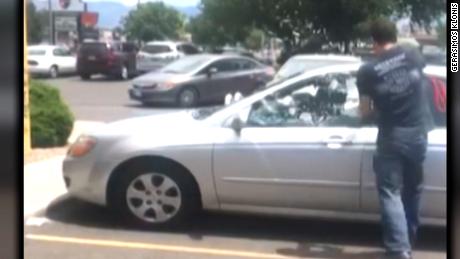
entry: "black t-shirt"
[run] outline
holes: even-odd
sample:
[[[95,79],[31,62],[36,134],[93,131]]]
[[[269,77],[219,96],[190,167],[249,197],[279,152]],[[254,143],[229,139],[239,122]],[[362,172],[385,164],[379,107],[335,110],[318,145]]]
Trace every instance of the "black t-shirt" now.
[[[423,70],[425,63],[422,56],[415,50],[397,46],[386,51],[380,55],[374,60],[364,65],[359,69],[357,77],[357,84],[360,95],[365,95],[371,98],[378,115],[377,122],[379,129],[379,140],[391,138],[391,140],[404,141],[407,134],[412,135],[418,133],[426,135],[426,119],[423,107],[426,103],[423,83],[425,79],[423,74]],[[398,130],[405,134],[397,134]]]

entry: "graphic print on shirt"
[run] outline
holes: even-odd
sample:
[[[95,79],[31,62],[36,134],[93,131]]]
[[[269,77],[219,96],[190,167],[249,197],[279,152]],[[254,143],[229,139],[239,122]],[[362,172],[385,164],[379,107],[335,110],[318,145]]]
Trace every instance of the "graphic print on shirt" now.
[[[392,94],[409,94],[413,92],[413,89],[410,89],[411,84],[421,79],[421,74],[419,70],[415,69],[408,71],[407,66],[407,61],[405,52],[400,54],[394,57],[378,64],[374,68],[378,76],[379,76],[383,79],[382,83],[377,86],[376,89],[378,93],[383,95]]]

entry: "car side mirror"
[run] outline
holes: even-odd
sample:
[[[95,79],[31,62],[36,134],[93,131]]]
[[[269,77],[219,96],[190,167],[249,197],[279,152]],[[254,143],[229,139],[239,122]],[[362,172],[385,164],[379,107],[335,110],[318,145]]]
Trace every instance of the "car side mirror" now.
[[[208,69],[207,74],[208,77],[212,77],[212,75],[217,73],[218,71],[216,67],[212,67]]]
[[[243,128],[244,124],[242,120],[239,116],[236,116],[232,118],[229,125],[238,135],[240,134]]]

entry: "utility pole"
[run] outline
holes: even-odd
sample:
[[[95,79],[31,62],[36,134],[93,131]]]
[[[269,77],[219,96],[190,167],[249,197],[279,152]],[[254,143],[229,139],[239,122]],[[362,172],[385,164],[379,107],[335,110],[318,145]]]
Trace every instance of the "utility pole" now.
[[[53,22],[52,5],[52,0],[48,0],[48,4],[49,18],[49,32],[50,40],[50,44],[53,44],[54,40],[53,26]]]
[[[24,119],[24,155],[28,154],[31,150],[31,137],[30,124],[29,101],[29,80],[27,50],[27,0],[23,0],[24,2],[24,40],[23,44],[24,48],[24,72],[23,76],[24,84],[24,115],[23,113]]]

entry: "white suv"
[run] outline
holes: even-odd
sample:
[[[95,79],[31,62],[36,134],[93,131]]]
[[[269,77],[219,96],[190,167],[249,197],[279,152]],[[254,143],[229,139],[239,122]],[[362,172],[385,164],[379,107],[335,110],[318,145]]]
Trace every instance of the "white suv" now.
[[[143,73],[153,71],[158,69],[169,63],[174,60],[186,55],[196,54],[200,52],[195,46],[189,43],[166,41],[153,41],[149,42],[141,48],[137,55],[136,62],[137,70],[139,73]]]

